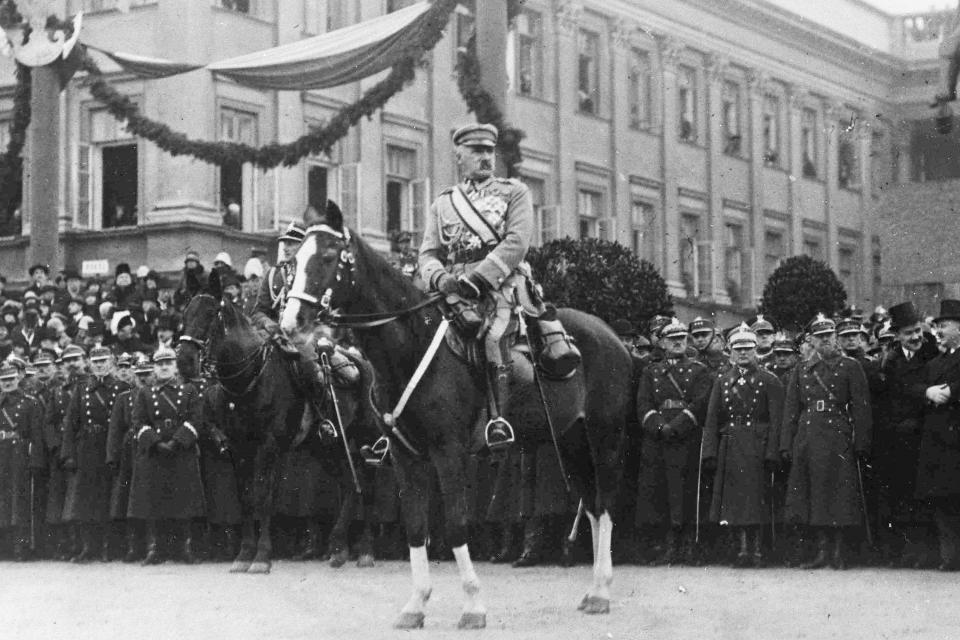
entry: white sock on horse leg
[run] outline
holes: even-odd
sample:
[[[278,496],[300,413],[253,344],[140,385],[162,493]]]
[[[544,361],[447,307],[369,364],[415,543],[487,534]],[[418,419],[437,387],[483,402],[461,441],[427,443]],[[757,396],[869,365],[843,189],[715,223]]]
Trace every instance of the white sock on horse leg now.
[[[452,550],[457,563],[465,598],[464,609],[464,613],[485,613],[486,609],[480,596],[480,583],[474,568],[472,560],[470,556],[467,543]]]
[[[587,595],[594,595],[599,587],[599,563],[598,550],[600,534],[598,520],[591,512],[584,510],[591,527],[591,531],[593,551],[592,567],[593,569],[593,583]]]
[[[412,575],[413,591],[410,599],[401,612],[407,613],[421,613],[431,594],[431,588],[429,570],[429,564],[426,545],[418,547],[409,547],[410,562]]]
[[[605,590],[608,589],[612,581],[613,574],[612,559],[612,535],[613,523],[609,511],[604,511],[599,518],[599,556],[597,560],[598,572],[600,580],[600,587]],[[606,590],[603,596],[609,598],[609,594]]]

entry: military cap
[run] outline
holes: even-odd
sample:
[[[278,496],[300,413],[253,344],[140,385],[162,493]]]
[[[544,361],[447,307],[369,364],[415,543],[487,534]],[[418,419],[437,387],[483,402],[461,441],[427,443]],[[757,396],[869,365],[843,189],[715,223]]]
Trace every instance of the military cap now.
[[[7,361],[3,361],[5,362],[0,363],[0,380],[14,379],[19,376],[19,371],[14,365]]]
[[[16,355],[12,354],[7,357],[6,362],[10,364],[15,367],[19,371],[24,371],[27,366],[27,362],[22,358]]]
[[[619,336],[623,336],[634,337],[637,333],[637,332],[634,326],[629,320],[623,319],[618,319],[613,321],[610,325],[614,332]]]
[[[186,253],[184,261],[185,264],[190,261],[194,261],[198,263],[200,262],[200,258],[198,252],[189,249]]]
[[[89,359],[92,361],[108,360],[113,354],[109,348],[101,346],[97,346],[92,349],[89,354]]]
[[[836,323],[831,319],[826,317],[823,313],[819,313],[809,324],[807,333],[810,335],[821,335],[835,333],[836,329]]]
[[[637,350],[648,350],[653,349],[650,340],[645,337],[639,334],[634,341],[634,348]]]
[[[656,315],[648,323],[650,335],[659,337],[660,330],[665,326],[670,323],[671,320],[669,316],[661,315]]]
[[[293,220],[287,227],[283,234],[280,236],[279,241],[286,241],[300,243],[306,238],[306,228],[301,224]]]
[[[39,307],[39,299],[35,296],[27,297],[25,296],[23,303],[23,307],[25,311],[37,311]]]
[[[894,339],[896,336],[892,321],[888,320],[876,328],[876,337],[879,342],[882,342]]]
[[[166,347],[161,347],[153,354],[153,363],[156,364],[166,361],[175,361],[177,356],[173,349]]]
[[[749,328],[756,334],[767,333],[774,333],[775,329],[772,323],[765,318],[763,314],[758,314]]]
[[[836,320],[836,329],[837,335],[846,335],[860,333],[861,329],[861,323],[853,317],[844,317]]]
[[[61,355],[61,359],[64,360],[78,358],[82,358],[86,356],[85,350],[78,345],[72,344],[67,346],[64,350]]]
[[[689,331],[691,334],[704,333],[711,333],[715,331],[715,324],[713,320],[703,318],[698,316],[689,324]]]
[[[116,362],[117,366],[125,368],[133,365],[133,356],[128,353],[122,353],[117,356]]]
[[[660,338],[669,338],[684,337],[688,335],[688,329],[686,325],[674,317],[670,320],[671,321],[660,329]]]
[[[37,366],[43,366],[55,363],[57,358],[56,352],[48,349],[40,349],[33,358],[33,364]]]
[[[843,310],[841,316],[848,318],[854,319],[858,322],[862,322],[865,314],[863,310],[853,305]]]
[[[454,145],[482,146],[495,147],[497,143],[499,133],[497,128],[491,124],[472,123],[462,126],[454,131],[452,135],[452,140]]]
[[[146,354],[138,352],[135,357],[134,371],[138,374],[148,374],[152,373],[152,364],[149,356]]]
[[[24,370],[24,375],[27,377],[33,377],[37,375],[38,371],[36,367],[30,364],[28,364]]]
[[[742,323],[730,334],[728,342],[731,349],[744,348],[751,348],[757,346],[757,336],[746,323]]]
[[[772,347],[773,352],[783,352],[796,353],[796,346],[793,340],[790,339],[787,335],[782,332],[780,332],[775,335]]]

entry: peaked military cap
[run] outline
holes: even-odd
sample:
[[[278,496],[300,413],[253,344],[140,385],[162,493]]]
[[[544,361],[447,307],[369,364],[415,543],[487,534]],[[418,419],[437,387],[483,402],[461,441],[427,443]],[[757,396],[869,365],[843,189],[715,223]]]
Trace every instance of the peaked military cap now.
[[[56,353],[48,349],[40,349],[33,359],[33,364],[37,366],[43,366],[55,363],[57,358]]]
[[[684,337],[688,335],[688,327],[675,317],[670,320],[671,321],[660,329],[660,338],[667,338]]]
[[[772,323],[765,318],[763,314],[758,314],[749,328],[756,334],[765,333],[774,333],[775,329]]]
[[[153,360],[154,364],[166,361],[176,361],[176,353],[172,349],[165,347],[161,347],[155,352],[153,356]]]
[[[844,317],[836,320],[836,331],[838,335],[846,335],[860,333],[861,329],[861,325],[859,321],[852,317]]]
[[[482,146],[495,147],[497,143],[499,133],[497,127],[491,124],[485,124],[473,123],[462,126],[454,131],[452,135],[452,140],[454,145]]]
[[[19,375],[19,371],[12,363],[5,361],[0,364],[0,380],[11,379],[16,379]]]
[[[826,317],[823,313],[819,313],[809,324],[807,333],[810,335],[821,335],[835,333],[836,329],[836,323],[831,319]]]
[[[18,371],[24,371],[27,367],[27,362],[22,358],[16,355],[12,354],[7,357],[6,362],[17,368]]]
[[[121,353],[117,358],[116,363],[118,367],[128,367],[132,366],[133,362],[133,356],[128,353]]]
[[[100,346],[92,348],[89,354],[89,359],[92,361],[96,361],[107,360],[113,355],[110,349],[106,347]]]
[[[716,327],[713,320],[697,316],[689,325],[689,332],[692,334],[714,332]]]
[[[279,241],[287,241],[299,243],[305,239],[306,235],[306,228],[301,224],[295,221],[294,221],[289,224],[284,233],[280,236]]]
[[[149,355],[143,353],[139,353],[136,355],[134,369],[136,374],[149,374],[153,372],[152,365]]]
[[[61,359],[64,360],[76,358],[82,358],[86,356],[86,354],[82,347],[72,344],[66,347],[61,355]]]
[[[742,323],[729,335],[729,345],[731,349],[742,348],[751,348],[757,346],[757,336],[746,323]]]
[[[775,352],[783,352],[796,353],[796,346],[793,340],[790,339],[787,335],[782,332],[775,334],[772,350]]]

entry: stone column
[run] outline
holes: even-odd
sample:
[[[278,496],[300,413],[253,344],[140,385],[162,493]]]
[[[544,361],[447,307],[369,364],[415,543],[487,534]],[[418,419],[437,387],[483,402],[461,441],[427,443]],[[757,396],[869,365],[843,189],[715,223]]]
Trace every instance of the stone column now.
[[[62,203],[60,195],[62,186],[60,178],[61,150],[61,106],[59,81],[56,71],[50,66],[32,68],[31,122],[27,131],[27,154],[24,159],[24,208],[22,212],[22,233],[30,238],[27,265],[36,263],[49,264],[53,274],[62,266],[62,254],[59,244],[59,221]]]
[[[723,133],[723,93],[724,83],[729,66],[729,60],[724,57],[714,55],[709,58],[707,66],[708,162],[709,223],[712,260],[712,283],[710,289],[712,298],[718,303],[728,305],[732,303],[725,286],[726,278],[725,224],[723,207],[722,172],[722,161],[725,145]]]
[[[764,168],[763,111],[763,100],[768,80],[759,70],[749,70],[748,75],[748,89],[750,145],[750,209],[752,246],[755,252],[762,251],[764,239],[764,205],[763,190]],[[749,297],[745,296],[745,300],[755,301],[761,296],[764,282],[763,271],[763,259],[753,259],[751,267],[751,280],[749,288]]]
[[[630,168],[623,165],[617,152],[617,146],[622,143],[624,133],[629,130],[630,108],[629,81],[632,62],[631,58],[632,36],[637,26],[629,21],[620,20],[613,23],[611,29],[612,48],[611,65],[611,102],[612,106],[609,166],[612,177],[613,192],[611,194],[612,212],[616,219],[616,240],[625,246],[631,246],[630,235],[632,224],[631,212],[632,202],[629,178]]]
[[[837,103],[827,101],[824,106],[824,121],[826,136],[825,152],[826,156],[825,195],[825,218],[827,230],[826,235],[825,250],[826,262],[835,272],[838,268],[838,236],[836,220],[836,216],[833,210],[838,200],[839,185],[838,178],[839,119],[842,112],[842,106]]]
[[[799,185],[803,175],[802,118],[803,107],[807,96],[805,91],[794,86],[790,88],[787,104],[787,128],[789,139],[789,197],[790,235],[791,255],[803,255],[802,206]]]
[[[686,297],[687,293],[682,281],[680,271],[680,254],[679,241],[681,234],[677,170],[679,165],[677,147],[678,98],[677,69],[684,46],[680,41],[668,36],[660,41],[660,54],[663,72],[662,94],[663,134],[661,138],[662,150],[662,179],[664,191],[663,221],[664,237],[663,250],[664,278],[671,294],[680,297]]]
[[[572,126],[563,126],[565,122],[572,125],[578,111],[576,70],[578,58],[577,39],[580,19],[583,11],[582,3],[574,1],[564,1],[559,4],[555,17],[556,23],[557,44],[556,48],[557,90],[556,100],[559,124],[557,134],[557,184],[561,216],[559,227],[559,236],[578,237],[579,231],[577,204],[577,179],[575,163],[575,140],[572,135]]]

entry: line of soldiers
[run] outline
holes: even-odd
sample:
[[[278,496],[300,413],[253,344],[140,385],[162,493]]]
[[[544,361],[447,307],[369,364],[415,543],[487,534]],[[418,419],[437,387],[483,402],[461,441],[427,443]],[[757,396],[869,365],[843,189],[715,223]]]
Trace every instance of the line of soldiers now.
[[[636,336],[629,323],[616,322],[614,328],[633,351],[639,375],[636,424],[627,455],[626,488],[637,473],[635,490],[627,489],[621,521],[634,513],[636,528],[623,534],[621,558],[654,564],[730,562],[737,566],[763,566],[767,549],[789,566],[846,568],[853,550],[859,562],[956,571],[960,562],[960,301],[944,300],[933,324],[935,336],[910,301],[894,306],[874,337],[874,356],[867,353],[868,332],[857,315],[832,319],[819,314],[795,340],[776,333],[772,323],[761,316],[730,331],[725,344],[712,322],[699,317],[687,326],[675,319],[655,318],[651,339]],[[939,540],[939,554],[931,551]]]

